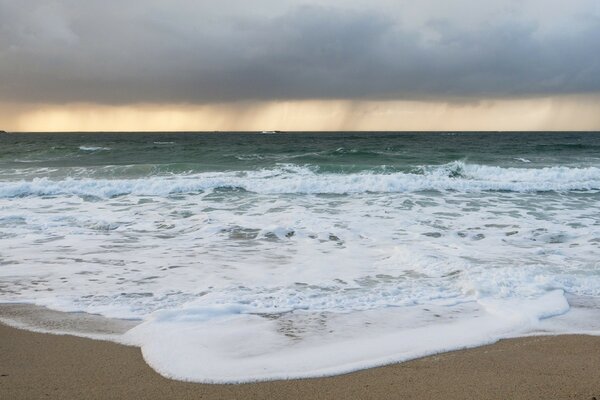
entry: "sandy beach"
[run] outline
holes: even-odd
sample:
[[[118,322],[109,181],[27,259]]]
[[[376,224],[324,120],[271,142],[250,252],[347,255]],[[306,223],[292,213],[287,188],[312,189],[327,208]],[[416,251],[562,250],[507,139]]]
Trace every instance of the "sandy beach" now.
[[[287,399],[600,400],[600,0],[430,1],[353,0],[211,1],[0,0],[0,400],[39,399]]]
[[[0,399],[70,398],[91,399],[131,399],[135,398],[160,399],[365,399],[585,399],[600,398],[600,337],[578,336],[534,337],[507,340],[488,346],[448,353],[399,364],[328,378],[235,385],[206,385],[174,381],[162,377],[146,365],[138,348],[66,335],[41,334],[0,325]]]

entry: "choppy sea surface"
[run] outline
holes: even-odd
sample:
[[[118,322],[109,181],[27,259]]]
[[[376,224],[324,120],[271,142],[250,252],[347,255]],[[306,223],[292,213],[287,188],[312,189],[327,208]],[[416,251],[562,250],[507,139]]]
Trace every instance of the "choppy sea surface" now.
[[[142,321],[118,340],[140,346],[147,362],[165,376],[201,382],[234,382],[329,375],[404,360],[442,351],[493,342],[504,337],[544,333],[600,333],[600,134],[596,133],[232,133],[0,134],[0,302],[25,302],[63,311],[79,311]]]

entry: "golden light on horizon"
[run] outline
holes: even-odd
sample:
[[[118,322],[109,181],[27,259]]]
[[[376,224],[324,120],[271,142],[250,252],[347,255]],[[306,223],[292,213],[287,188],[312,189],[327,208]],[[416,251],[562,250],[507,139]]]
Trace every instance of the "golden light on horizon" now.
[[[351,131],[384,130],[432,131],[441,130],[491,130],[495,131],[526,130],[600,130],[600,96],[569,96],[528,99],[490,100],[468,102],[434,101],[368,101],[322,100],[267,102],[247,102],[201,105],[179,104],[142,104],[115,106],[77,103],[62,105],[28,105],[8,104],[0,105],[1,130],[26,132],[39,131],[249,131],[272,130],[297,131]]]

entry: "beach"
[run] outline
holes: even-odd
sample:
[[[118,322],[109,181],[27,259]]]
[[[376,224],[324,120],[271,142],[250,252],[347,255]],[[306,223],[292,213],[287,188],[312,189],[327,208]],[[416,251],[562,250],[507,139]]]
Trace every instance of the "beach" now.
[[[600,206],[600,133],[576,133],[382,132],[300,132],[266,135],[248,132],[212,133],[35,133],[0,137],[0,286],[0,303],[25,304],[44,306],[23,320],[23,315],[6,315],[26,329],[87,335],[141,348],[148,366],[172,379],[210,384],[231,384],[334,376],[417,359],[434,354],[491,344],[501,339],[543,334],[598,334],[600,330],[600,295],[598,210]]]
[[[138,348],[66,335],[41,334],[0,325],[0,399],[63,399],[67,398],[94,399],[170,399],[391,399],[580,399],[589,400],[600,397],[600,337],[578,335],[544,336],[504,340],[492,345],[447,353],[398,364],[332,377],[302,380],[277,381],[236,385],[210,385],[181,382],[164,378],[152,370],[144,361]]]
[[[446,6],[440,1],[206,1],[0,1],[0,400],[27,399],[478,399],[567,399],[600,400],[600,50],[600,1],[459,1]]]

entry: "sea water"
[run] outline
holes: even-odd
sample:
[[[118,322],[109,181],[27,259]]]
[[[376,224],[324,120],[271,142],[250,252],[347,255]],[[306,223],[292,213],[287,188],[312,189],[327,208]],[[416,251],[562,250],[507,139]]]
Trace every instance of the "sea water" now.
[[[330,375],[528,334],[600,331],[600,133],[364,133],[222,133],[16,134],[0,136],[0,301],[30,303],[62,311],[79,311],[141,322],[117,340],[140,346],[148,363],[165,376],[201,382],[235,382]]]

